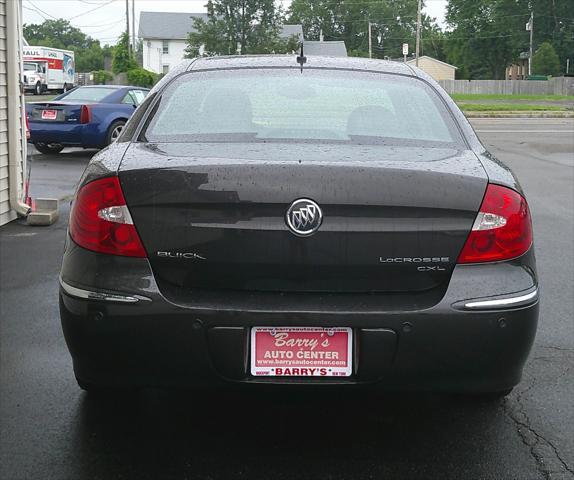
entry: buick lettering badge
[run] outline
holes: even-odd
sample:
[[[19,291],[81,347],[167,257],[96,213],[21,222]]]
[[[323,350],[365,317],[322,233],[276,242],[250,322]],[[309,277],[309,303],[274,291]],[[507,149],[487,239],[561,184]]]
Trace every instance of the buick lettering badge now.
[[[299,236],[309,236],[316,232],[320,227],[323,219],[323,215],[321,209],[317,203],[309,199],[298,199],[293,202],[286,213],[286,224],[293,233]]]

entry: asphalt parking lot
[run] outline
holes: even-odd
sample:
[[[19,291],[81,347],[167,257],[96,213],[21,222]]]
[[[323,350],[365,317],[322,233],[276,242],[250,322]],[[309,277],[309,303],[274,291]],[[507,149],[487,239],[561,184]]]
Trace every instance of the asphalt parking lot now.
[[[320,478],[325,479],[425,478],[458,479],[574,479],[574,381],[572,369],[574,358],[574,121],[570,119],[473,119],[473,123],[487,147],[516,171],[532,207],[537,258],[543,296],[538,334],[521,383],[504,402],[481,403],[435,394],[360,394],[344,392],[289,391],[170,391],[152,390],[108,399],[88,396],[77,387],[60,327],[57,302],[58,272],[66,230],[68,203],[75,182],[94,151],[68,151],[56,156],[33,155],[31,192],[35,197],[50,196],[62,199],[62,219],[52,227],[28,227],[15,221],[0,229],[0,389],[0,479],[225,479],[229,478],[264,479]]]

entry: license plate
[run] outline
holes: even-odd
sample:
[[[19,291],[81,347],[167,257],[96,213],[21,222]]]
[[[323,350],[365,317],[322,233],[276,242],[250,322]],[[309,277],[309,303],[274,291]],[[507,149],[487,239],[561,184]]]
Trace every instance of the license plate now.
[[[310,377],[345,377],[352,375],[352,329],[344,327],[330,328],[302,327],[253,327],[251,331],[251,374],[255,376],[287,376]]]
[[[55,110],[42,110],[41,117],[44,120],[55,120],[57,117],[57,111]]]

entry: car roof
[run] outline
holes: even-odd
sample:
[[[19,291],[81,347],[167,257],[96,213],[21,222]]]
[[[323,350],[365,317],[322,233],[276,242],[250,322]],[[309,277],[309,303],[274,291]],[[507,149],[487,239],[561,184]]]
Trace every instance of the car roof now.
[[[85,88],[89,89],[94,88],[102,88],[112,90],[132,89],[145,90],[149,90],[149,88],[145,87],[134,86],[112,85],[81,85],[77,87],[80,88]]]
[[[202,57],[189,61],[188,70],[243,68],[269,68],[288,67],[301,68],[297,61],[297,55],[243,55],[239,56],[224,56]],[[383,73],[391,73],[412,76],[417,76],[415,69],[403,62],[352,57],[334,57],[309,55],[303,68],[348,69],[362,71],[375,71]]]

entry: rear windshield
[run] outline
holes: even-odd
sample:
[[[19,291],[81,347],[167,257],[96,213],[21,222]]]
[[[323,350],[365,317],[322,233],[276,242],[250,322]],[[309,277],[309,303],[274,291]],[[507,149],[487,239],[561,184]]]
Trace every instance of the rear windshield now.
[[[101,88],[95,87],[83,88],[82,87],[72,90],[68,93],[57,98],[68,101],[100,102],[106,97],[114,93],[114,90],[109,88]]]
[[[141,140],[152,142],[201,142],[206,141],[229,142],[294,141],[361,143],[428,144],[452,145],[462,142],[452,118],[435,91],[425,83],[415,78],[377,73],[306,69],[303,73],[293,69],[258,69],[254,70],[240,70],[193,72],[184,75],[168,86],[142,133]]]

